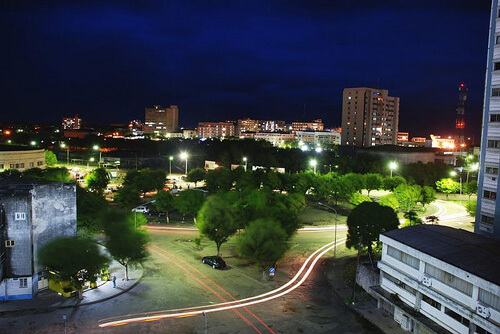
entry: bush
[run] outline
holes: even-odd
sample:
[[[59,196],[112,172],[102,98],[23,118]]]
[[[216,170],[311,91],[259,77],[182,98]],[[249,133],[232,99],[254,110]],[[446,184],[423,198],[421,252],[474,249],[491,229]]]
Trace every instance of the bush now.
[[[353,193],[351,196],[350,200],[350,204],[351,204],[354,206],[356,206],[364,202],[372,202],[371,198],[368,196],[358,193]]]

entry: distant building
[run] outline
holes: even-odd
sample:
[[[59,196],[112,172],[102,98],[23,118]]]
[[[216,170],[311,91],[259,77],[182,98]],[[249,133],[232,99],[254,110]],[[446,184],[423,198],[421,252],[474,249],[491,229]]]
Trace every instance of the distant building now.
[[[145,123],[143,127],[144,133],[149,134],[165,135],[165,134],[177,131],[178,127],[178,116],[179,110],[177,105],[172,105],[167,108],[159,105],[155,105],[151,108],[145,108]]]
[[[436,136],[432,134],[430,135],[431,141],[431,147],[433,148],[437,148],[449,150],[454,150],[456,146],[455,143],[455,139],[451,137],[443,138],[440,137],[442,136]]]
[[[366,154],[378,157],[386,161],[396,161],[401,164],[421,163],[425,164],[430,163],[438,163],[450,165],[456,165],[456,156],[449,154],[444,154],[447,153],[439,149],[423,147],[416,147],[394,146],[386,145],[384,146],[379,146],[368,148],[359,148],[356,150],[356,154]]]
[[[265,132],[281,132],[285,131],[285,121],[281,120],[262,120],[260,124],[260,130],[258,131]]]
[[[224,121],[222,122],[199,122],[197,130],[199,137],[204,138],[220,138],[235,137],[235,126],[234,122],[230,121]]]
[[[362,87],[358,88],[345,88],[343,94],[342,121],[342,145],[350,146],[367,147],[379,145],[396,145],[397,139],[399,116],[399,107],[400,101],[399,97],[394,97],[388,96],[388,91],[380,89]]]
[[[9,169],[14,169],[22,171],[32,168],[45,168],[45,149],[28,149],[14,148],[11,150],[0,150],[0,172]]]
[[[410,141],[409,137],[409,133],[407,132],[398,132],[397,135],[397,141],[398,143],[402,142],[406,142]]]
[[[197,137],[197,130],[195,129],[184,129],[182,130],[183,136],[186,139],[194,138]]]
[[[340,145],[341,139],[341,134],[338,132],[313,131],[312,131],[296,131],[296,140],[300,142],[301,141],[304,143],[318,145]]]
[[[38,251],[55,238],[76,235],[76,184],[49,182],[12,177],[10,178],[0,179],[0,211],[4,211],[0,218],[0,240],[2,244],[0,248],[0,300],[30,299],[39,291],[48,287],[47,276],[43,268],[38,262]]]
[[[435,225],[418,225],[386,232],[379,237],[383,245],[381,259],[378,263],[380,284],[370,287],[378,299],[378,307],[384,309],[404,329],[412,333],[500,333],[500,258],[500,244],[496,241],[464,230]]]
[[[65,130],[71,130],[69,129],[76,130],[81,129],[82,125],[82,122],[81,117],[80,119],[77,113],[74,117],[66,117],[62,119],[62,129]]]
[[[282,147],[286,142],[290,142],[295,140],[295,134],[291,133],[279,133],[275,132],[269,133],[260,132],[255,134],[254,137],[255,140],[264,140],[270,142],[274,146],[278,147]]]
[[[237,122],[237,136],[240,136],[241,133],[252,132],[257,132],[261,130],[260,127],[261,121],[259,120],[255,120],[248,118],[244,118],[246,119],[238,119]]]
[[[143,123],[139,120],[133,120],[129,122],[127,126],[128,132],[133,136],[139,136],[143,135]]]
[[[486,74],[482,123],[482,133],[478,181],[478,187],[477,206],[475,224],[475,232],[481,234],[500,239],[500,198],[497,194],[499,188],[500,148],[500,53],[498,31],[500,28],[498,6],[498,0],[493,0],[491,10],[489,44],[487,56]]]
[[[293,132],[302,131],[323,131],[324,129],[324,125],[321,119],[319,119],[309,122],[292,122],[292,130]]]

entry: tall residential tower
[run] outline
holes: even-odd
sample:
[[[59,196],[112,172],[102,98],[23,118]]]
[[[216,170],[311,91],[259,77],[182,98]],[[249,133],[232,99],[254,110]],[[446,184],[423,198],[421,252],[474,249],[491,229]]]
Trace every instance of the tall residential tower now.
[[[342,123],[342,145],[364,147],[389,144],[396,145],[397,141],[399,114],[399,107],[400,101],[399,97],[394,97],[388,96],[388,91],[380,89],[361,87],[359,88],[345,88],[343,94]]]
[[[168,108],[165,108],[159,105],[155,105],[151,108],[145,108],[145,123],[143,129],[144,133],[151,134],[160,134],[164,135],[176,131],[178,128],[178,114],[179,110],[177,105],[172,105]]]
[[[492,5],[490,21],[489,42],[486,73],[481,146],[480,161],[480,166],[478,178],[478,192],[476,216],[475,229],[475,233],[489,236],[500,239],[500,199],[497,195],[499,188],[500,144],[500,21],[498,9],[498,0],[493,0]]]

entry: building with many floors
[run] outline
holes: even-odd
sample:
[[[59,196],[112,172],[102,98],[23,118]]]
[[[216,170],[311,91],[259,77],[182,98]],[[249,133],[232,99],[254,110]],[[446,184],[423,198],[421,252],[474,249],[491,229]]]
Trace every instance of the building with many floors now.
[[[437,225],[417,225],[387,232],[379,237],[383,245],[381,260],[377,263],[380,270],[380,284],[371,288],[377,297],[379,307],[389,313],[402,328],[413,333],[475,333],[482,334],[500,332],[500,248],[498,241],[463,230]]]
[[[399,107],[400,101],[399,97],[390,97],[387,90],[363,87],[357,88],[345,88],[343,94],[342,119],[342,145],[350,146],[367,147],[379,145],[397,145],[397,140],[399,117]]]
[[[270,142],[273,146],[280,147],[284,146],[287,142],[290,142],[295,141],[295,134],[291,133],[268,132],[258,132],[260,133],[255,133],[253,137],[256,140],[264,140]]]
[[[198,136],[202,138],[221,138],[234,137],[236,132],[235,126],[234,122],[230,121],[224,121],[222,122],[199,122],[197,130]]]
[[[476,233],[489,236],[500,239],[500,199],[497,195],[499,188],[500,144],[500,27],[500,14],[498,11],[498,0],[493,0],[492,5],[490,21],[490,27],[485,86],[483,114],[482,134],[478,181],[478,192],[476,216],[475,231]]]
[[[321,119],[316,120],[308,122],[306,121],[301,122],[301,121],[292,122],[292,132],[303,131],[323,131],[324,129],[324,125]]]
[[[66,117],[62,119],[62,129],[65,130],[74,130],[81,129],[82,125],[82,119],[80,119],[77,113],[74,117]]]
[[[167,108],[159,105],[155,105],[151,108],[145,108],[145,122],[143,128],[144,133],[148,134],[165,135],[169,133],[177,131],[178,127],[178,116],[179,110],[177,105],[172,105]]]
[[[316,145],[340,145],[341,140],[341,136],[340,132],[313,131],[296,131],[296,140],[304,143]]]
[[[14,169],[22,171],[32,168],[46,168],[45,159],[45,149],[24,149],[20,147],[10,147],[7,151],[4,146],[0,152],[0,172],[9,169]]]

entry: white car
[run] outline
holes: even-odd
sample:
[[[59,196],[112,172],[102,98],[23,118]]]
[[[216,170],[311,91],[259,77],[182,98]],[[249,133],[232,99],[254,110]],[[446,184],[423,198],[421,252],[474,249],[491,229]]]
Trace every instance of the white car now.
[[[139,206],[137,207],[133,209],[132,208],[132,212],[147,213],[149,210],[144,206]]]

